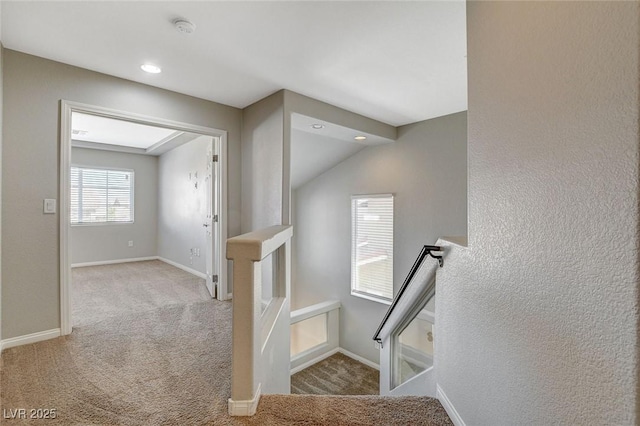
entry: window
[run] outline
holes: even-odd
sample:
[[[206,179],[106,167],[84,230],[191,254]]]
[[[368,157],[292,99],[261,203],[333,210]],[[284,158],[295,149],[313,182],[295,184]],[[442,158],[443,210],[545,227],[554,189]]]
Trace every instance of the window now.
[[[71,224],[114,223],[132,223],[134,219],[133,200],[133,182],[134,174],[133,170],[117,170],[71,166]]]
[[[374,195],[352,196],[352,246],[351,275],[351,294],[357,296],[384,302],[390,302],[393,296],[393,195],[383,194],[385,195]]]

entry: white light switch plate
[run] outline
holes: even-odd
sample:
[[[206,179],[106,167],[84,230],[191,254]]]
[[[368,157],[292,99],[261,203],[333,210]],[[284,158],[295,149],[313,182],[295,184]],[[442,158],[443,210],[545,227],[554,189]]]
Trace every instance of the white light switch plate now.
[[[56,212],[56,199],[44,199],[44,213],[47,214],[55,214]]]

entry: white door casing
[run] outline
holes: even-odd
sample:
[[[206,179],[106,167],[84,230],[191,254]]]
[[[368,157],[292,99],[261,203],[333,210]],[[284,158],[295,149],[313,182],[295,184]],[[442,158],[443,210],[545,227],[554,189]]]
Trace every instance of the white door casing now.
[[[227,205],[226,161],[227,147],[227,132],[222,130],[112,109],[69,101],[60,100],[60,147],[59,178],[60,198],[59,203],[60,225],[60,327],[62,335],[71,334],[72,328],[70,279],[71,273],[69,236],[70,222],[70,182],[72,119],[73,112],[95,115],[125,121],[211,136],[213,137],[214,152],[218,154],[218,162],[212,169],[212,191],[209,191],[217,218],[212,227],[212,249],[207,251],[207,258],[212,257],[212,270],[218,277],[217,299],[226,300],[228,296],[226,249],[227,228],[226,223],[226,211],[219,207]]]
[[[218,253],[220,246],[215,242],[219,242],[220,228],[219,215],[220,207],[218,189],[219,186],[218,171],[219,148],[220,142],[219,138],[213,138],[210,149],[207,153],[207,173],[205,177],[207,197],[207,213],[202,226],[204,226],[207,240],[206,264],[207,274],[207,288],[212,297],[216,298],[216,294],[221,295],[218,286],[220,274],[220,266]]]

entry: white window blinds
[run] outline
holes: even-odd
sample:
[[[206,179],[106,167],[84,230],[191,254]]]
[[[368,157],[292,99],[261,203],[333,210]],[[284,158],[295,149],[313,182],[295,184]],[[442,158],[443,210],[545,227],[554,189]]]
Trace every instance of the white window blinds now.
[[[71,166],[71,224],[105,223],[117,222],[122,223],[133,222],[133,180],[134,174],[132,170],[114,170]]]
[[[393,294],[393,195],[365,195],[352,197],[352,240],[351,279],[351,294],[363,297],[391,301]]]

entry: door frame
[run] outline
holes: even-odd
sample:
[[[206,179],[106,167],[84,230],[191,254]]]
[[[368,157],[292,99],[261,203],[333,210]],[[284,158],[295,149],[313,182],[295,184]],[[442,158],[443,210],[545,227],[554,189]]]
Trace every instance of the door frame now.
[[[59,248],[60,258],[60,323],[61,335],[68,335],[72,332],[71,295],[70,282],[71,278],[70,247],[70,183],[72,119],[72,112],[89,114],[141,124],[163,127],[179,131],[191,132],[213,137],[218,139],[218,157],[216,199],[219,208],[218,215],[218,221],[214,223],[217,238],[213,240],[213,251],[217,258],[215,264],[219,265],[217,298],[225,301],[228,297],[228,265],[226,259],[227,220],[227,131],[181,122],[87,104],[64,100],[60,100],[60,169],[59,178],[60,244]]]

